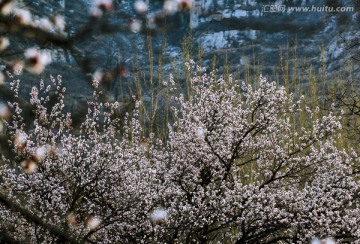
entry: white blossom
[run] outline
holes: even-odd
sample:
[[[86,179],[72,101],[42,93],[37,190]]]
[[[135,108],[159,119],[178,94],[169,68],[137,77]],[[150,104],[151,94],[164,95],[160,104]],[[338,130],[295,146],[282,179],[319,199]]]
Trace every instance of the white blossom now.
[[[26,160],[22,162],[21,163],[22,168],[24,172],[24,173],[29,174],[34,173],[37,169],[37,163],[31,160]]]
[[[54,30],[54,26],[52,22],[47,18],[39,18],[41,19],[36,19],[33,23],[34,26],[41,29],[49,32],[53,32]]]
[[[27,137],[26,133],[25,133],[21,131],[17,132],[14,139],[14,143],[17,148],[21,148],[24,147],[27,141]]]
[[[13,12],[14,6],[15,8],[16,1],[14,0],[10,1],[6,1],[8,2],[4,4],[1,6],[1,11],[2,15],[6,15],[4,16],[11,14],[9,13]]]
[[[142,0],[136,0],[134,3],[134,8],[136,12],[140,14],[144,14],[148,11],[148,7],[147,3],[146,3]]]
[[[8,38],[4,37],[0,37],[0,51],[2,51],[6,49],[10,44],[10,42]]]
[[[253,85],[234,81],[228,82],[214,73],[201,73],[198,68],[193,71],[191,80],[192,92],[188,98],[184,93],[174,97],[172,101],[174,121],[169,123],[167,138],[162,140],[154,134],[145,135],[139,117],[140,101],[136,101],[132,115],[126,114],[122,120],[116,119],[120,103],[98,103],[96,92],[94,98],[89,100],[87,113],[79,129],[74,131],[70,116],[64,107],[65,90],[60,76],[49,81],[43,81],[31,89],[30,102],[33,107],[34,120],[24,122],[20,105],[15,102],[7,103],[13,118],[6,121],[6,132],[14,142],[9,144],[10,152],[2,157],[4,164],[0,166],[1,177],[0,186],[4,193],[60,230],[69,230],[82,242],[131,243],[218,243],[279,242],[310,243],[316,236],[329,239],[317,239],[326,243],[343,242],[355,242],[360,239],[359,184],[357,174],[359,157],[353,150],[345,151],[338,148],[338,140],[341,117],[332,112],[324,113],[316,118],[309,118],[317,110],[309,106],[307,112],[297,110],[306,106],[305,100],[297,101],[287,93],[285,88],[260,76],[259,84]],[[48,227],[40,225],[13,209],[1,204],[0,228],[8,233],[18,242],[40,243],[45,242],[61,242],[61,238]],[[46,97],[54,91],[58,91],[55,104],[47,103]],[[308,116],[304,126],[292,121],[301,115]],[[14,90],[20,89],[20,83],[16,79],[11,84]],[[195,65],[192,61],[189,65],[189,73]],[[98,86],[100,82],[95,80],[93,85]]]
[[[154,225],[158,225],[163,224],[166,222],[167,218],[167,214],[166,210],[162,209],[157,209],[153,211],[150,216],[151,220]]]
[[[90,216],[86,221],[86,226],[91,229],[95,229],[100,225],[101,221],[101,219],[95,216]]]
[[[43,161],[46,157],[48,154],[48,149],[49,147],[45,145],[43,146],[37,147],[34,154],[34,158],[39,162]]]
[[[111,0],[93,0],[92,2],[92,6],[90,10],[90,15],[93,17],[98,18],[102,16],[104,12],[106,12],[110,11],[114,8],[113,1]]]
[[[130,31],[134,33],[136,33],[140,32],[142,27],[142,23],[141,21],[136,19],[132,19],[131,21],[130,19],[129,25]]]
[[[35,74],[39,74],[42,73],[46,66],[51,63],[51,56],[49,52],[45,51],[41,51],[35,48],[30,48],[25,51],[24,55],[26,59],[27,63],[26,67],[28,71]]]
[[[64,17],[60,15],[56,15],[54,18],[54,24],[57,29],[61,31],[64,31],[65,29],[66,24],[65,19]]]
[[[175,14],[178,10],[178,2],[175,0],[166,0],[163,5],[163,10],[166,14],[170,15]]]
[[[18,20],[21,24],[26,25],[30,25],[32,23],[33,19],[31,12],[29,10],[21,8],[15,8],[13,11],[14,15]]]
[[[1,119],[5,120],[9,119],[10,115],[11,117],[11,112],[9,108],[6,104],[0,102],[0,121]]]

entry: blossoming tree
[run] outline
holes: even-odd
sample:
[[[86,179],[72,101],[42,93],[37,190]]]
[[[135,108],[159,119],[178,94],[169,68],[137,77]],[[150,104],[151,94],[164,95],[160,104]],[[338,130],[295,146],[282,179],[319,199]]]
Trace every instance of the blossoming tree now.
[[[192,94],[187,101],[184,96],[174,97],[173,108],[175,119],[169,126],[169,134],[166,142],[161,141],[152,133],[145,139],[137,116],[139,100],[132,115],[127,115],[121,128],[115,115],[119,105],[115,103],[103,103],[98,100],[100,94],[95,93],[93,100],[88,103],[88,114],[79,131],[72,130],[70,115],[64,113],[64,88],[60,77],[52,79],[53,85],[47,87],[42,83],[31,91],[31,102],[37,118],[31,123],[23,120],[21,108],[16,102],[9,103],[13,116],[6,119],[7,132],[12,139],[10,155],[2,158],[0,181],[0,229],[4,242],[20,241],[32,243],[48,242],[131,243],[143,242],[150,243],[297,243],[309,242],[314,237],[322,238],[331,237],[340,242],[354,242],[360,239],[359,187],[358,172],[354,170],[359,163],[357,155],[352,152],[348,153],[335,147],[337,131],[340,126],[339,118],[333,114],[321,115],[319,111],[308,108],[302,98],[297,101],[281,87],[261,76],[258,87],[228,79],[219,78],[198,68],[192,79]],[[48,104],[48,94],[52,92],[56,92],[58,100],[56,104]],[[307,118],[305,125],[298,124],[299,116]],[[15,80],[12,88],[16,92],[19,83]],[[94,80],[95,91],[99,83]]]

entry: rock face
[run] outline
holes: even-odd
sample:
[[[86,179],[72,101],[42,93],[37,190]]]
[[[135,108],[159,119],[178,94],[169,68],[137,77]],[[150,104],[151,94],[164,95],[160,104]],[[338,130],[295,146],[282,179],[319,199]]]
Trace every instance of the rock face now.
[[[250,65],[254,68],[254,64],[261,63],[267,75],[272,75],[273,71],[280,62],[279,55],[280,48],[289,49],[291,58],[291,52],[295,51],[295,44],[298,58],[307,58],[316,71],[322,61],[326,63],[327,70],[329,75],[343,67],[346,62],[350,60],[350,56],[356,54],[356,49],[348,50],[342,41],[356,38],[359,32],[358,7],[355,1],[289,1],[279,0],[272,4],[267,1],[256,1],[245,0],[241,1],[197,1],[191,16],[191,25],[194,29],[197,42],[203,46],[206,53],[227,53],[230,66],[235,70],[241,69],[242,66]],[[334,12],[337,7],[341,7],[338,12]]]
[[[217,67],[221,70],[225,58],[231,70],[242,75],[247,68],[254,74],[261,72],[267,76],[274,77],[281,61],[279,53],[282,48],[289,51],[287,58],[285,52],[282,57],[289,60],[290,64],[301,68],[312,66],[315,71],[319,71],[321,62],[325,63],[329,75],[333,75],[349,63],[355,65],[354,70],[358,72],[358,62],[351,60],[351,56],[358,55],[356,47],[347,50],[344,40],[356,39],[359,32],[359,1],[343,0],[332,1],[320,0],[281,0],[273,1],[239,0],[195,0],[190,13],[179,13],[165,18],[158,24],[158,28],[151,30],[152,40],[152,58],[155,77],[160,69],[158,65],[161,56],[165,75],[171,73],[173,65],[169,62],[181,63],[181,45],[181,40],[190,30],[192,34],[194,47],[193,56],[196,61],[196,48],[200,46],[204,49],[202,64],[209,67],[215,54],[217,58]],[[137,15],[134,10],[133,1],[115,1],[116,5],[116,11],[106,17],[106,21],[115,26],[124,26],[124,30],[110,35],[98,35],[97,31],[77,42],[77,46],[84,51],[84,55],[92,57],[94,61],[91,68],[107,70],[120,64],[125,64],[127,68],[127,75],[116,79],[114,83],[108,86],[116,100],[120,100],[122,95],[128,93],[128,83],[133,84],[135,75],[140,70],[143,74],[142,80],[150,79],[149,71],[150,67],[148,51],[148,31],[144,30],[139,33],[132,33],[127,27],[131,18],[138,19],[144,22],[152,14],[156,14],[162,7],[162,1],[149,1],[149,13],[147,17]],[[41,15],[64,14],[67,25],[67,34],[72,35],[88,23],[88,11],[91,5],[92,0],[74,1],[23,1],[34,11]],[[91,91],[83,81],[91,74],[83,74],[76,67],[76,62],[66,50],[59,49],[52,52],[56,60],[48,71],[54,74],[62,73],[63,79],[71,85],[69,90],[72,94],[81,92],[85,95]],[[305,58],[308,62],[296,65],[293,56],[297,56],[299,60]],[[338,7],[342,7],[342,11],[332,12]],[[164,37],[166,37],[166,46],[164,46]],[[305,77],[302,82],[307,82]]]
[[[308,64],[302,65],[318,70],[321,62],[325,62],[328,74],[332,75],[348,62],[356,65],[355,69],[358,69],[356,62],[351,62],[351,56],[356,55],[358,51],[354,48],[349,51],[343,41],[357,38],[359,31],[359,1],[343,0],[332,1],[305,0],[301,1],[293,0],[264,1],[248,0],[196,0],[189,14],[178,14],[167,18],[166,27],[154,30],[155,34],[152,39],[154,60],[158,60],[159,55],[164,51],[162,44],[163,40],[162,30],[167,29],[167,46],[165,51],[167,63],[173,57],[181,56],[181,40],[191,29],[194,39],[194,45],[203,47],[204,53],[203,65],[209,65],[215,53],[218,57],[218,67],[222,67],[223,59],[228,58],[228,64],[233,71],[241,71],[248,67],[253,70],[262,69],[265,75],[273,76],[275,68],[279,66],[280,61],[279,54],[281,48],[289,51],[288,59],[292,60],[292,52],[296,52],[299,59],[307,58]],[[147,55],[143,51],[147,43],[145,34],[120,33],[113,36],[104,38],[90,38],[89,49],[93,49],[100,44],[100,48],[94,54],[99,57],[99,66],[112,65],[116,58],[120,58],[124,62],[129,63],[139,59],[142,67],[147,67],[149,63]],[[131,1],[123,1],[118,5],[119,13],[125,11],[136,17]],[[150,12],[155,12],[161,8],[162,1],[150,1]],[[120,14],[112,17],[112,21],[121,24],[125,23]],[[169,74],[170,70],[166,70],[170,65],[165,66],[165,72]],[[91,1],[84,1],[88,6]]]

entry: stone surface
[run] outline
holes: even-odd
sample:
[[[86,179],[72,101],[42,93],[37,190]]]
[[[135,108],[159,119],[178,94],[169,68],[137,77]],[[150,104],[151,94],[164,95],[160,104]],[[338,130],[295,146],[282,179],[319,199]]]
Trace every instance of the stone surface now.
[[[269,1],[243,0],[195,0],[194,5],[189,14],[185,13],[176,14],[159,23],[159,28],[151,30],[154,71],[154,77],[158,74],[160,56],[163,60],[165,77],[171,72],[174,66],[171,62],[181,71],[180,65],[182,60],[181,40],[191,31],[193,38],[193,56],[196,60],[197,47],[201,46],[204,52],[202,64],[209,67],[215,54],[217,58],[217,66],[221,72],[225,58],[232,71],[243,77],[245,70],[249,69],[251,74],[261,73],[274,79],[276,71],[280,78],[282,74],[278,70],[280,60],[280,50],[287,50],[289,56],[283,51],[283,59],[288,59],[290,65],[305,69],[310,66],[317,72],[320,68],[321,61],[325,62],[329,78],[347,66],[354,66],[353,70],[358,70],[358,62],[351,60],[351,56],[357,55],[359,51],[356,47],[348,51],[342,40],[356,39],[359,34],[359,5],[357,1],[345,0],[330,1],[320,0],[305,0],[301,1],[289,0],[281,0],[273,1],[276,6],[284,6],[284,11],[276,12],[269,12]],[[97,31],[92,36],[87,36],[77,43],[78,47],[83,50],[85,55],[92,57],[94,61],[92,69],[112,69],[121,63],[125,64],[128,70],[127,76],[118,78],[105,88],[112,92],[114,100],[120,100],[129,95],[130,89],[134,88],[136,73],[141,72],[143,82],[150,80],[147,32],[133,33],[126,28],[130,18],[138,18],[145,22],[147,18],[138,16],[133,9],[132,1],[114,1],[116,5],[116,11],[107,16],[107,21],[111,24],[125,27],[124,31],[108,35],[98,35]],[[88,10],[91,4],[91,0],[75,1],[24,1],[28,7],[40,15],[64,14],[67,25],[67,34],[72,35],[88,23]],[[55,61],[46,72],[56,75],[61,73],[65,82],[69,85],[69,92],[76,97],[80,91],[84,97],[91,94],[91,89],[85,81],[91,74],[84,74],[79,70],[73,57],[66,50],[54,49],[53,54]],[[355,7],[353,11],[340,13],[332,13],[318,10],[325,6]],[[162,1],[150,1],[149,14],[157,14],[162,5]],[[316,12],[297,12],[291,11],[290,7],[313,7],[318,7]],[[16,43],[15,49],[20,50],[26,47],[29,41]],[[30,76],[31,84],[36,83],[39,77]],[[164,47],[164,31],[166,31],[166,46]],[[46,78],[48,74],[42,74],[41,77]],[[295,64],[296,60],[303,62]],[[302,82],[307,82],[305,77]]]

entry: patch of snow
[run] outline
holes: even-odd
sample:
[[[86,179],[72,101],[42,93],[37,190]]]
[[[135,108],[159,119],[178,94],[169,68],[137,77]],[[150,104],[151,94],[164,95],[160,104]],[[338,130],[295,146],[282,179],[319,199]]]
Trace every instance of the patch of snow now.
[[[215,33],[207,34],[201,37],[200,36],[199,43],[201,44],[205,51],[216,50],[224,48],[230,48],[233,43],[236,42],[242,42],[239,38],[240,31],[238,30],[232,30],[228,31],[223,31]]]
[[[247,13],[249,12],[244,10],[238,9],[236,10],[235,10],[232,16],[233,17],[246,17],[250,14]]]

